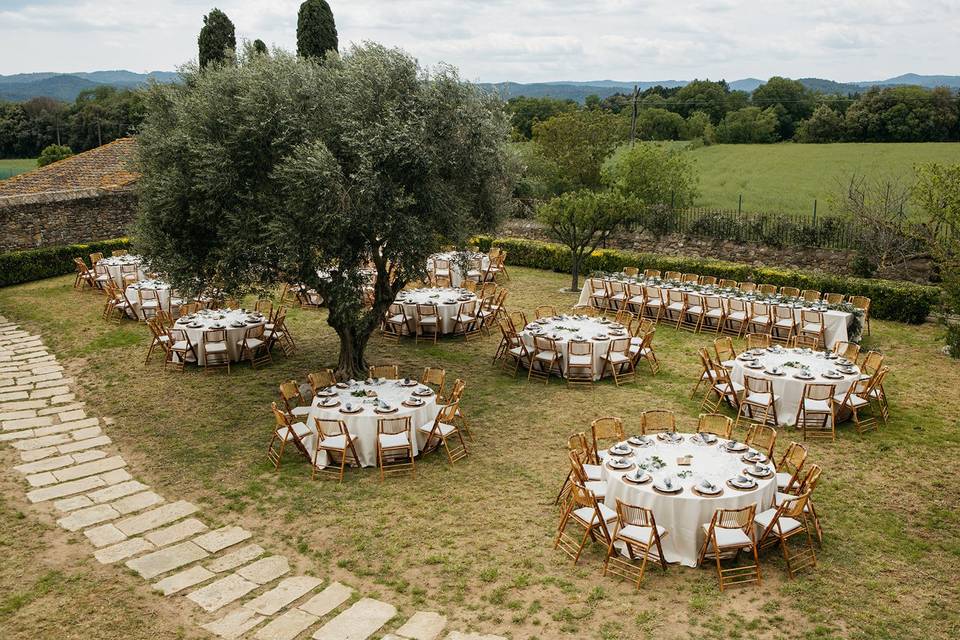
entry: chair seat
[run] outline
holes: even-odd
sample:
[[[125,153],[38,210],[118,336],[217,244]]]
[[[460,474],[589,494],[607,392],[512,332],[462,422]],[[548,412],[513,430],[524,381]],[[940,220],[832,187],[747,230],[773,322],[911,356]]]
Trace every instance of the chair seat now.
[[[602,465],[583,464],[583,469],[589,481],[600,481],[602,477]]]
[[[315,432],[303,422],[298,422],[291,425],[294,434],[302,439],[312,435]],[[278,436],[285,441],[288,441],[293,437],[289,427],[283,427],[277,430]]]
[[[281,340],[284,336],[284,331],[277,331],[271,330],[264,333],[265,337],[268,341],[271,340]]]
[[[589,525],[596,524],[596,512],[593,508],[585,506],[575,510],[572,514],[580,521]],[[606,522],[616,521],[617,517],[617,512],[602,503],[598,503],[601,516]]]
[[[438,269],[434,271],[436,277],[449,277],[451,272],[447,269]]]
[[[778,491],[775,496],[775,505],[779,506],[786,500],[793,499],[797,497],[794,495],[783,493]],[[804,505],[804,513],[809,513],[809,503]]]
[[[546,350],[542,351],[539,351],[535,356],[536,359],[546,361],[551,361],[558,358],[559,354],[557,352],[550,350]]]
[[[387,319],[387,322],[393,324],[402,324],[406,322],[406,318],[402,314],[398,314],[392,316]]]
[[[667,309],[674,311],[678,311],[682,310],[684,306],[683,303],[677,302],[678,303],[673,303],[667,306]]]
[[[784,472],[777,472],[776,475],[777,486],[778,490],[786,488],[793,476],[792,474]]]
[[[632,296],[634,297],[629,298],[628,302],[635,304],[643,304],[645,299],[643,296]]]
[[[211,343],[204,343],[204,351],[207,353],[223,353],[227,351],[227,347],[226,343],[222,342],[213,342]]]
[[[410,446],[409,432],[402,432],[404,433],[390,434],[378,434],[378,438],[381,448],[385,449],[406,447]]]
[[[798,521],[789,517],[781,516],[777,522],[774,531],[783,534],[788,534],[801,528],[802,524]],[[758,526],[761,533],[770,525],[777,513],[777,509],[773,508],[762,512],[755,516],[755,524]]]
[[[585,488],[591,491],[596,496],[598,500],[602,500],[605,498],[607,490],[607,482],[601,480],[599,481],[589,481],[585,483]]]
[[[731,381],[729,386],[732,387],[733,391],[738,394],[744,391],[745,387],[741,384],[734,381]],[[719,393],[728,393],[729,391],[728,385],[723,383],[715,384],[713,388]]]
[[[722,308],[714,308],[708,311],[704,314],[708,317],[717,318],[722,317],[724,313]]]
[[[456,431],[456,427],[446,423],[440,422],[438,428],[439,433],[444,437]],[[431,421],[419,426],[417,430],[425,434],[429,434],[433,431],[434,425],[434,421]]]
[[[575,354],[568,356],[568,366],[591,366],[593,361],[591,355],[585,355]]]
[[[728,314],[728,319],[742,321],[746,319],[746,313],[742,311],[733,311]]]
[[[308,416],[311,410],[311,406],[299,406],[294,408],[289,412],[295,416]]]
[[[722,361],[721,364],[725,369],[729,369],[733,367],[736,361],[735,359],[731,359],[731,360]]]
[[[525,357],[526,355],[523,348],[518,346],[509,349],[509,353],[514,356],[519,358],[521,357]]]
[[[630,360],[629,356],[621,352],[615,352],[603,356],[608,362],[615,364],[629,362]]]
[[[254,349],[266,343],[264,340],[257,338],[246,338],[248,339],[238,341],[237,345],[242,347],[246,342],[246,346],[250,349]]]
[[[816,412],[829,413],[831,409],[830,401],[824,400],[817,400],[808,398],[803,400],[803,409],[807,412]]]
[[[745,403],[763,406],[767,406],[775,403],[779,398],[778,396],[767,393],[760,393],[754,392],[747,395],[745,399]]]
[[[686,313],[693,315],[701,315],[703,312],[703,308],[700,306],[691,306],[686,309]]]
[[[171,349],[175,351],[187,351],[190,347],[187,341],[177,341],[172,345]]]
[[[438,320],[438,316],[421,316],[418,322],[419,324],[424,325],[437,324]]]
[[[715,527],[714,531],[719,548],[747,547],[752,546],[752,540],[740,529]],[[705,522],[702,526],[705,533],[709,533],[710,524]]]
[[[779,327],[795,327],[797,323],[794,319],[787,318],[779,320],[774,324]]]
[[[466,316],[457,316],[457,323],[462,324],[468,324],[474,322],[477,317],[468,315]]]
[[[654,298],[648,298],[646,301],[646,306],[651,307],[655,307],[662,306],[662,302],[660,299]]]
[[[842,405],[857,408],[867,405],[870,402],[866,399],[856,395],[847,396],[846,394],[838,394],[834,396],[834,401]]]
[[[762,325],[770,324],[770,320],[769,316],[753,316],[750,320],[751,323],[758,324],[764,324]]]
[[[636,542],[645,545],[651,542],[651,536],[654,528],[646,526],[631,525],[623,526],[619,531],[617,536],[632,542]],[[664,527],[657,525],[657,534],[661,537],[665,536],[666,531]]]
[[[823,325],[818,323],[808,323],[804,324],[802,329],[804,332],[817,333],[821,332],[823,329]]]
[[[165,334],[157,336],[157,340],[162,343],[168,343],[170,340],[170,336]]]
[[[155,309],[160,307],[159,302],[155,300],[147,300],[140,303],[141,308],[150,309]]]
[[[319,447],[326,450],[345,451],[347,444],[346,437],[342,434],[338,435],[332,436],[327,436],[319,443]]]
[[[701,380],[708,380],[712,379],[716,377],[716,371],[714,370],[710,370],[708,371],[704,371],[701,375]]]

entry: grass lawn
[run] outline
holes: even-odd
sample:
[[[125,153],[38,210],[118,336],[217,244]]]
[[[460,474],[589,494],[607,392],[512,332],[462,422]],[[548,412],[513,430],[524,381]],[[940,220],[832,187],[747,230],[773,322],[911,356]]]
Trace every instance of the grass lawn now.
[[[36,159],[0,159],[0,180],[5,179],[23,173],[30,171],[37,168],[37,163]]]
[[[758,638],[954,638],[960,630],[960,492],[952,472],[960,453],[960,366],[940,353],[937,327],[875,322],[865,345],[882,350],[893,369],[887,384],[893,411],[890,425],[859,439],[846,424],[835,443],[811,443],[811,459],[825,468],[815,499],[826,531],[816,570],[788,581],[780,554],[770,551],[763,560],[763,586],[719,593],[713,569],[671,566],[666,573],[651,568],[640,591],[615,577],[602,578],[600,546],[589,549],[576,567],[552,543],[558,516],[552,501],[567,470],[565,438],[601,415],[620,415],[634,432],[642,409],[675,409],[682,430],[694,430],[698,403],[687,396],[698,371],[695,348],[711,339],[662,327],[654,340],[664,369],[655,378],[644,370],[637,385],[617,389],[607,381],[590,390],[569,389],[556,379],[546,386],[512,379],[489,364],[498,339],[447,340],[436,346],[372,340],[370,362],[399,362],[403,374],[417,375],[425,365],[439,365],[467,381],[463,407],[477,439],[468,458],[451,468],[436,454],[419,461],[416,481],[400,476],[381,484],[374,469],[351,470],[342,486],[326,480],[310,481],[307,465],[291,454],[276,475],[264,456],[274,420],[268,411],[279,381],[334,363],[337,344],[323,312],[293,310],[288,317],[300,353],[257,372],[238,365],[231,376],[163,372],[159,361],[143,366],[148,330],[132,322],[109,326],[100,321],[101,297],[71,290],[72,275],[0,290],[0,313],[43,335],[78,384],[89,414],[114,418],[108,430],[136,474],[162,494],[196,502],[213,525],[233,523],[248,527],[269,550],[299,559],[300,569],[357,586],[367,596],[387,598],[407,615],[420,608],[446,613],[453,628],[472,628],[517,639]],[[0,637],[31,639],[59,630],[58,637],[113,639],[203,637],[172,601],[155,594],[123,568],[98,566],[81,536],[52,527],[53,515],[24,503],[22,480],[12,471],[13,451],[0,451]],[[531,312],[537,304],[573,305],[566,275],[513,267],[507,306]],[[781,453],[794,434],[781,428],[777,449]]]
[[[960,163],[960,143],[861,143],[807,144],[782,143],[747,145],[716,145],[692,150],[699,169],[701,195],[696,205],[737,210],[738,196],[743,195],[743,210],[811,214],[815,198],[819,215],[831,213],[830,199],[843,189],[853,174],[866,176],[870,179],[902,178],[906,185],[912,180],[914,165],[927,162]]]

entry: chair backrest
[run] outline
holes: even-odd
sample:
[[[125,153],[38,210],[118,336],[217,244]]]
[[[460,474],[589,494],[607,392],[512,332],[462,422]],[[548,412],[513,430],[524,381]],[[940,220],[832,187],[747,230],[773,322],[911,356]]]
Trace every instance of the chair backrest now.
[[[777,433],[775,428],[757,423],[750,427],[744,443],[759,451],[764,452],[771,460],[774,453]]]
[[[738,285],[741,292],[747,294],[755,292],[757,288],[757,284],[750,282],[742,282]]]
[[[821,292],[817,290],[804,290],[801,294],[802,298],[806,301],[811,302],[818,302],[821,297]]]
[[[774,315],[774,320],[779,323],[786,321],[788,321],[793,324],[788,326],[795,325],[795,316],[793,308],[786,305],[776,305],[773,307]],[[778,326],[784,326],[782,323]]]
[[[799,470],[803,467],[808,453],[806,446],[798,442],[791,442],[778,463],[776,465],[777,469],[782,472],[788,472],[795,476]]]
[[[738,356],[733,344],[732,338],[728,336],[725,336],[714,340],[714,347],[718,362],[721,363],[734,359]]]
[[[630,337],[622,337],[613,339],[609,342],[607,350],[607,355],[618,353],[626,355],[629,359],[629,351],[631,346]]]
[[[442,397],[445,389],[445,379],[446,373],[444,368],[425,367],[421,379],[421,383],[432,386],[437,394],[438,397]]]
[[[773,393],[772,382],[768,379],[748,375],[744,375],[744,386],[748,395],[754,393],[767,394],[771,394],[771,402],[772,400],[772,391]]]
[[[674,411],[664,410],[648,410],[641,413],[641,428],[643,434],[667,432],[676,432],[676,423]]]
[[[776,286],[771,284],[760,284],[758,288],[759,293],[763,295],[772,295],[776,294],[777,290]]]
[[[877,351],[869,351],[866,355],[861,365],[861,369],[867,373],[873,374],[881,367],[885,358],[884,355]]]
[[[852,342],[841,342],[834,343],[833,351],[835,354],[852,362],[856,362],[859,356],[860,350],[860,345]]]
[[[534,336],[534,348],[536,352],[557,352],[557,345],[554,339],[544,336]]]
[[[845,297],[844,294],[836,293],[825,293],[823,297],[823,301],[828,304],[832,305],[836,305],[842,303]]]
[[[401,417],[383,417],[379,418],[377,424],[378,434],[393,435],[403,433],[409,433],[410,427],[410,416],[405,416]]]
[[[805,383],[802,397],[804,400],[825,401],[831,401],[836,393],[836,385],[824,383]]]
[[[864,311],[865,315],[869,315],[869,311],[871,304],[871,299],[867,297],[863,296],[851,296],[849,299],[850,304],[856,308]]]
[[[460,402],[466,384],[461,378],[457,378],[451,388],[451,391],[447,400],[448,403]]]
[[[607,447],[601,445],[605,444],[609,441],[618,442],[625,439],[625,434],[622,420],[618,417],[609,416],[596,419],[591,422],[591,432],[593,448],[596,451]]]
[[[568,366],[570,363],[569,356],[593,356],[593,342],[588,340],[569,340],[567,342]]]
[[[245,331],[243,340],[245,341],[253,339],[257,339],[262,340],[264,335],[265,325],[259,324],[254,326],[248,327]]]
[[[258,299],[255,303],[254,309],[268,317],[272,315],[273,309],[273,304],[272,300],[268,299]]]
[[[556,307],[552,305],[541,305],[535,308],[535,317],[539,319],[547,317],[552,317],[557,315]]]
[[[323,419],[314,417],[320,442],[328,438],[349,434],[344,420]]]
[[[642,506],[629,504],[617,499],[616,502],[616,509],[620,528],[630,525],[649,528],[651,529],[651,535],[655,535],[657,531],[656,521],[652,510]]]
[[[770,315],[770,306],[768,303],[755,301],[751,303],[751,317],[761,317]]]
[[[719,288],[730,289],[734,289],[738,287],[738,282],[734,280],[730,279],[721,279],[719,283]]]
[[[794,298],[800,297],[800,289],[796,287],[784,286],[780,288],[780,293],[782,296]]]
[[[701,378],[704,373],[707,374],[710,384],[713,384],[714,378],[714,369],[716,368],[707,349],[702,347],[697,349],[698,358],[700,358],[702,366],[702,371],[700,372]]]
[[[629,277],[634,277],[638,275],[639,271],[638,267],[624,267],[622,270],[623,275]]]
[[[307,374],[307,379],[315,395],[320,389],[328,388],[335,385],[337,381],[333,370],[328,368]]]
[[[698,274],[687,273],[682,276],[682,282],[687,283],[698,283],[700,278]]]
[[[768,348],[771,343],[771,336],[768,334],[762,334],[752,333],[747,335],[747,349]]]
[[[227,334],[225,329],[208,329],[204,331],[203,336],[204,345],[218,343],[225,343]]]
[[[713,536],[715,529],[741,530],[749,537],[751,541],[755,540],[754,521],[756,509],[756,504],[751,504],[739,509],[719,509],[715,511],[712,519],[708,533],[708,538]]]
[[[716,285],[718,279],[714,276],[701,276],[700,281],[699,279],[699,284],[706,286],[711,286]]]
[[[528,323],[527,317],[523,311],[512,311],[508,313],[508,317],[516,332],[524,330]]]
[[[373,365],[369,367],[369,377],[376,379],[381,378],[394,379],[399,378],[399,369],[398,365],[380,364],[382,365]]]
[[[813,463],[805,465],[806,473],[804,478],[800,485],[800,489],[801,493],[805,492],[812,493],[818,484],[822,471],[820,465]]]
[[[819,345],[818,339],[812,336],[806,335],[797,335],[789,339],[787,345],[789,348],[808,349],[816,349]]]
[[[96,265],[103,257],[102,252],[90,253],[89,257],[92,265]]]
[[[746,316],[748,309],[748,302],[744,300],[736,298],[729,298],[728,301],[728,312],[731,313],[738,312],[742,313]]]
[[[627,328],[632,322],[634,318],[634,314],[629,311],[625,309],[619,309],[615,317],[615,322],[623,325]]]
[[[593,514],[589,520],[593,525],[593,527],[599,530],[602,539],[601,543],[608,544],[611,538],[607,524],[602,514],[599,506],[599,502],[593,492],[574,482],[571,488],[571,496],[573,503],[577,507],[586,507],[593,510]]]
[[[661,271],[656,269],[645,269],[644,272],[644,278],[659,278],[661,275]]]
[[[681,272],[675,271],[667,271],[664,275],[664,279],[668,280],[679,281],[681,280],[682,276]]]
[[[295,380],[290,380],[279,383],[279,394],[289,414],[294,408],[303,404],[305,400],[299,390],[299,386]]]
[[[699,417],[697,431],[699,433],[709,433],[721,438],[730,439],[733,427],[733,421],[730,417],[720,414],[701,414]]]
[[[819,325],[821,329],[824,324],[824,315],[822,311],[810,309],[803,309],[801,312],[801,319],[802,323],[805,327],[808,325]]]

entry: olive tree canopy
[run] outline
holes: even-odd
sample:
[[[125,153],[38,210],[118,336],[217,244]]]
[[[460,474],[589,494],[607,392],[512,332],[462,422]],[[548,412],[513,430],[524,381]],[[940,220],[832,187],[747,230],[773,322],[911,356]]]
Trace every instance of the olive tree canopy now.
[[[367,43],[321,61],[278,52],[272,56],[243,56],[237,65],[184,70],[184,83],[151,86],[146,94],[147,115],[139,140],[140,170],[140,209],[136,237],[139,249],[185,293],[215,286],[232,295],[294,281],[317,289],[329,304],[328,322],[340,336],[339,372],[352,377],[365,371],[364,348],[396,294],[406,283],[425,277],[427,257],[445,244],[462,244],[475,232],[492,229],[509,189],[504,160],[509,127],[500,101],[459,80],[454,69],[443,67],[429,74],[404,52]],[[370,262],[377,272],[373,308],[363,306],[361,267]]]

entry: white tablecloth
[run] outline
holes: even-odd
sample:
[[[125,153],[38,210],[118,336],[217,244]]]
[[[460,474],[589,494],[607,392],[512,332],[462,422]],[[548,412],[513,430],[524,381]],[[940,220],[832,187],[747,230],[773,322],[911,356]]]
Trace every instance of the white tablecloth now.
[[[822,312],[824,316],[825,344],[831,349],[835,343],[848,341],[848,326],[853,320],[852,314],[847,312],[833,309],[826,309]],[[579,300],[577,305],[586,306],[590,304],[590,297],[595,288],[599,288],[599,280],[595,285],[594,278],[588,278],[584,283]],[[732,298],[750,301],[749,297],[734,295],[717,290],[711,292],[705,290],[698,292],[702,295],[715,295],[719,296],[724,309],[728,310],[728,302]],[[676,287],[669,284],[646,284],[645,286],[664,290],[664,298],[665,291]],[[799,325],[802,315],[802,308],[794,307],[794,315]],[[643,282],[643,279],[623,279],[623,283],[636,282]],[[681,291],[695,292],[691,289],[680,287]]]
[[[461,268],[461,263],[466,259],[466,264],[469,268],[469,261],[479,259],[481,262],[481,276],[489,268],[490,260],[486,254],[459,253],[455,252],[449,252],[435,254],[428,259],[427,264],[427,268],[428,272],[432,272],[435,259],[445,260],[449,261],[451,283],[453,287],[460,287],[465,278],[463,270]]]
[[[604,358],[612,338],[625,338],[630,337],[624,327],[604,318],[592,318],[584,316],[556,316],[531,322],[519,335],[529,351],[534,354],[535,332],[539,331],[542,337],[553,338],[560,352],[565,375],[567,370],[567,344],[571,339],[590,341],[593,346],[593,361],[594,379],[599,380],[603,372]],[[611,335],[611,331],[618,331],[623,335]]]
[[[440,332],[444,334],[453,333],[461,303],[477,299],[475,295],[465,290],[453,288],[426,288],[401,291],[395,302],[403,305],[407,317],[411,319],[415,328],[419,316],[417,308],[417,304],[434,304],[437,308],[437,314],[440,320]]]
[[[692,434],[681,434],[685,436],[680,444],[668,444],[655,438],[654,444],[646,447],[632,447],[634,455],[629,458],[636,464],[650,463],[653,456],[658,456],[666,465],[662,469],[649,471],[654,480],[642,485],[630,484],[621,477],[636,470],[636,466],[622,471],[611,469],[605,462],[601,475],[608,483],[605,504],[615,510],[617,500],[651,509],[658,525],[665,528],[668,533],[662,540],[664,554],[668,562],[696,566],[700,546],[706,536],[701,525],[709,523],[716,509],[738,509],[755,503],[758,513],[773,505],[776,491],[775,475],[764,479],[757,479],[757,487],[746,492],[731,488],[727,483],[728,479],[741,474],[748,464],[741,459],[745,452],[730,453],[720,448],[719,444],[707,445],[691,442]],[[669,476],[684,489],[682,493],[671,495],[657,493],[653,488],[653,484]],[[694,493],[692,488],[705,479],[724,490],[718,497],[703,497]],[[688,454],[692,456],[692,466],[677,465],[677,458]],[[676,474],[688,469],[693,472],[688,478],[678,478]]]
[[[126,296],[132,307],[128,312],[129,316],[136,319],[141,319],[140,303],[138,292],[142,290],[149,290],[156,291],[162,310],[170,312],[170,285],[156,281],[141,281],[127,287],[125,291]]]
[[[846,393],[849,388],[859,377],[859,368],[855,374],[841,374],[843,378],[837,379],[824,378],[822,374],[829,371],[836,371],[837,360],[826,358],[823,352],[809,352],[803,349],[778,349],[774,351],[766,350],[755,350],[762,368],[753,369],[747,366],[747,362],[741,359],[734,360],[731,369],[731,380],[744,384],[744,375],[771,380],[774,392],[779,398],[775,405],[779,424],[784,425],[794,425],[796,421],[796,414],[801,401],[805,385],[809,383],[831,384],[836,386],[836,394]],[[783,366],[786,362],[796,362],[808,368],[814,379],[804,380],[793,377],[803,369]],[[775,367],[780,367],[784,374],[777,376],[768,372]]]
[[[136,266],[136,271],[137,279],[141,280],[145,279],[145,274],[141,266],[142,260],[141,256],[131,255],[126,256],[108,257],[102,259],[97,263],[106,267],[109,274],[114,283],[118,286],[123,286],[123,274],[121,270],[121,266]]]
[[[202,310],[195,315],[180,318],[176,321],[174,329],[185,330],[197,352],[198,364],[203,365],[205,361],[203,350],[203,338],[205,330],[221,328],[226,329],[227,347],[231,361],[238,361],[241,353],[241,348],[237,343],[243,339],[248,328],[267,323],[265,318],[255,322],[247,322],[248,318],[252,317],[248,311],[234,310]],[[242,323],[242,326],[234,326],[235,323]]]
[[[378,420],[382,418],[395,418],[410,417],[411,438],[414,455],[418,455],[420,450],[426,443],[427,435],[417,431],[418,427],[434,420],[438,410],[435,394],[420,399],[425,402],[420,407],[409,407],[401,404],[413,396],[413,391],[427,388],[422,386],[402,386],[402,381],[396,380],[370,383],[357,382],[345,388],[332,387],[340,404],[332,408],[323,408],[319,403],[326,398],[318,395],[313,401],[306,416],[300,415],[297,419],[307,418],[305,421],[315,435],[316,429],[314,418],[333,420],[343,420],[354,439],[354,445],[362,466],[369,467],[377,466],[376,452]],[[374,399],[355,397],[350,393],[358,390],[374,390],[378,398],[397,408],[395,412],[382,414],[375,411]],[[362,406],[362,411],[354,414],[348,414],[341,411],[347,403]],[[316,443],[314,434],[305,443],[309,451],[313,451]],[[327,454],[321,453],[318,457],[318,465],[328,464]]]

